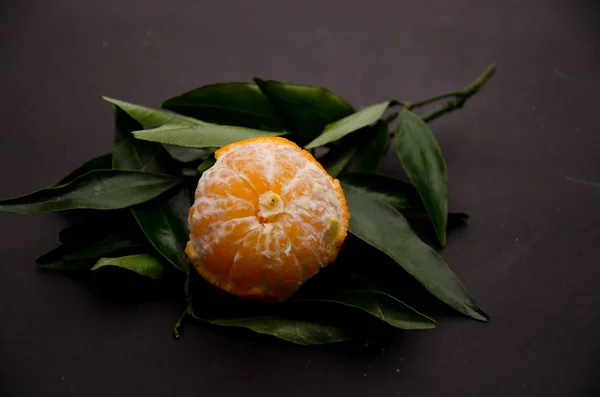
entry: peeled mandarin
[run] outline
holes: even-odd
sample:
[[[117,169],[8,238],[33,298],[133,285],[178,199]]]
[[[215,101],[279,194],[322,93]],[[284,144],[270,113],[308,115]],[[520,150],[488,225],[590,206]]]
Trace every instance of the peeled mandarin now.
[[[197,272],[206,280],[217,287],[239,297],[269,301],[284,301],[293,295],[303,283],[318,273],[320,269],[334,262],[347,235],[349,215],[343,191],[338,180],[331,178],[311,154],[285,138],[270,137],[243,140],[221,148],[215,154],[216,162],[199,180],[195,193],[195,200],[188,217],[190,236],[186,252]]]

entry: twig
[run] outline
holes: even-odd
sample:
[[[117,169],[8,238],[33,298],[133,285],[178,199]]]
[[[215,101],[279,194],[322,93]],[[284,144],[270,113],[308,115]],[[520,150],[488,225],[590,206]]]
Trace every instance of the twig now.
[[[493,64],[488,66],[484,72],[467,86],[460,90],[441,94],[412,103],[395,101],[394,103],[410,110],[449,98],[453,98],[443,104],[438,108],[421,116],[424,121],[429,122],[442,115],[463,107],[469,98],[481,90],[486,83],[493,77],[496,72],[496,66]],[[384,119],[386,122],[391,123],[397,117],[397,113],[395,112]]]
[[[492,64],[486,68],[482,75],[481,75],[465,88],[457,92],[440,95],[436,98],[443,98],[453,96],[454,98],[448,101],[438,108],[421,116],[424,121],[429,122],[444,114],[449,113],[457,109],[462,108],[469,98],[481,90],[486,83],[493,77],[496,72],[496,67]],[[427,100],[416,103],[420,106],[421,103],[425,104],[431,102],[428,100]]]

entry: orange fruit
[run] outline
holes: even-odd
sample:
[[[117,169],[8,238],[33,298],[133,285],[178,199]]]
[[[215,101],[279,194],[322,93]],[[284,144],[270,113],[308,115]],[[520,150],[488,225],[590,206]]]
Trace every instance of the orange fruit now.
[[[338,180],[332,178],[314,158],[311,154],[285,138],[271,137],[243,140],[226,146],[215,152],[216,163],[201,176],[195,192],[195,201],[190,210],[188,218],[190,238],[185,251],[194,267],[203,278],[214,285],[236,296],[267,301],[282,301],[288,299],[307,280],[318,273],[320,269],[334,261],[347,234],[349,215],[343,191]]]

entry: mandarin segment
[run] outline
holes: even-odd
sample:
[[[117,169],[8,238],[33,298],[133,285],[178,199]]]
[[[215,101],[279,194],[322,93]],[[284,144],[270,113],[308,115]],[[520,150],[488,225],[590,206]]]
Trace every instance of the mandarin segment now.
[[[209,282],[233,295],[267,301],[282,301],[288,299],[306,281],[335,260],[347,233],[349,216],[343,192],[338,181],[332,178],[310,154],[285,138],[251,138],[231,144],[215,151],[215,165],[203,174],[198,183],[195,194],[195,201],[189,213],[190,240],[186,248],[186,252],[198,273]]]

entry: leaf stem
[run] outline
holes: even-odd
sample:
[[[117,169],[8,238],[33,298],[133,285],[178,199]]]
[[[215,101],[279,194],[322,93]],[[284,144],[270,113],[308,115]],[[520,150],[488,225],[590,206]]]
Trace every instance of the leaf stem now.
[[[175,324],[173,328],[173,334],[176,339],[179,339],[181,335],[181,332],[185,318],[189,315],[193,315],[193,308],[192,304],[193,304],[191,299],[189,299],[186,307],[181,315],[179,319]]]

